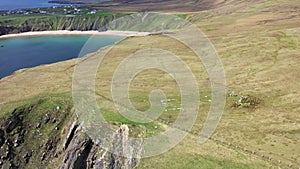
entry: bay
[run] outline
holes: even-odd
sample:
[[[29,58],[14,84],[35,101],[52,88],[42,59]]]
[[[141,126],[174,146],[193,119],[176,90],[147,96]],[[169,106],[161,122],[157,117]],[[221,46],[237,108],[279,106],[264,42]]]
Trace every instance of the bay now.
[[[123,39],[125,37],[115,36],[93,36],[92,38],[89,36],[66,36],[56,35],[54,36],[30,37],[15,38],[9,39],[4,39],[0,40],[0,79],[7,76],[20,69],[33,67],[45,64],[49,64],[67,60],[83,56],[96,51],[103,47],[114,44],[114,43]],[[87,40],[89,45],[87,47],[85,46],[83,51],[81,51]]]

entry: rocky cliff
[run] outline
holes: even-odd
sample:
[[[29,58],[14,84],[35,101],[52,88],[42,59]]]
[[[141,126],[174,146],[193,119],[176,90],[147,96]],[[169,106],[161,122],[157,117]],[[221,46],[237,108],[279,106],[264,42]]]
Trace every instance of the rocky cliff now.
[[[83,130],[72,110],[71,104],[64,101],[60,102],[41,100],[37,103],[20,107],[1,119],[0,123],[1,127],[0,132],[0,166],[5,169],[10,168],[48,168],[71,169],[107,168],[110,169],[129,169],[133,168],[137,165],[141,151],[140,147],[131,147],[127,144],[129,130],[127,125],[123,125],[117,130],[113,136],[110,150],[104,149],[89,137]],[[131,156],[128,158],[111,153],[117,150],[123,150],[126,149],[133,149]]]
[[[105,25],[118,17],[114,15],[110,15],[108,16],[49,16],[27,17],[19,17],[11,18],[13,17],[4,18],[0,20],[0,35],[25,32],[34,31],[60,30],[78,30],[82,31],[93,30],[105,30]]]

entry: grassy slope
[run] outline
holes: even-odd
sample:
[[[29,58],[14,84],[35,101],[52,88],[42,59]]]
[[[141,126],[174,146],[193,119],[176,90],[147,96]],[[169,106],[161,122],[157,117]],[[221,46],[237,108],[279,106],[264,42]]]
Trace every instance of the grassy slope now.
[[[197,11],[205,9],[209,9],[223,3],[226,0],[183,0],[185,1],[177,0],[112,0],[108,1],[90,0],[71,0],[67,2],[81,2],[89,4],[90,2],[90,6],[94,8],[106,11],[108,10],[111,11],[166,11],[179,11],[183,12]],[[63,1],[65,0],[60,0]]]
[[[209,30],[208,33],[219,52],[225,66],[227,79],[228,87],[236,92],[243,94],[251,94],[263,99],[263,104],[256,109],[252,110],[237,109],[227,108],[215,137],[230,141],[232,143],[271,157],[277,160],[285,161],[287,164],[293,163],[299,166],[300,146],[298,139],[300,135],[299,114],[299,92],[298,85],[300,81],[300,77],[298,73],[299,69],[297,65],[299,58],[300,45],[299,26],[299,4],[292,1],[280,2],[280,5],[266,0],[263,4],[251,4],[245,9],[242,5],[234,11],[230,8],[222,10],[229,14],[208,18],[205,22],[199,23],[199,27]],[[209,14],[204,14],[196,17],[204,18]],[[216,23],[210,25],[205,23]]]
[[[264,101],[256,109],[238,108],[231,108],[232,102],[237,98],[228,98],[227,105],[219,127],[213,137],[256,152],[260,155],[270,156],[273,162],[282,161],[280,165],[285,168],[290,163],[300,167],[299,139],[300,135],[299,111],[300,95],[297,84],[300,82],[298,61],[300,41],[300,30],[299,17],[300,3],[293,1],[278,2],[264,1],[257,3],[251,1],[235,4],[235,1],[229,1],[227,6],[218,9],[188,15],[189,19],[200,27],[210,38],[216,47],[225,67],[228,88],[241,95],[250,94],[259,98]],[[269,163],[245,154],[240,151],[233,150],[210,141],[202,145],[198,144],[197,139],[194,135],[191,135],[169,152],[160,156],[142,160],[139,168],[167,168],[171,166],[178,168],[194,167],[211,168],[261,168],[268,167]],[[12,76],[0,80],[0,112],[6,112],[17,105],[24,104],[19,100],[25,100],[47,94],[70,92],[73,67],[75,60],[19,71]],[[156,36],[154,37],[130,38],[120,44],[112,51],[104,62],[106,67],[105,71],[99,70],[97,88],[106,96],[110,96],[109,89],[109,78],[114,68],[126,54],[130,52],[127,46],[132,45],[138,46],[133,51],[148,45],[164,44],[167,49],[171,42],[163,37]],[[165,77],[161,83],[151,83],[153,75],[162,72],[149,71],[136,78],[132,93],[133,104],[141,110],[146,109],[149,104],[141,101],[146,99],[145,95],[140,93],[142,88],[147,92],[153,87],[169,85],[174,86],[174,81]],[[187,52],[181,44],[171,44],[178,49],[171,49],[186,60],[196,73],[200,84],[201,94],[209,93],[207,79],[203,69],[192,54]],[[204,113],[208,110],[209,102],[203,98],[200,117],[192,131],[199,131],[205,119]],[[110,112],[115,112],[111,103],[99,97],[100,107]],[[175,90],[165,87],[168,97],[177,98],[178,94]],[[161,117],[165,120],[171,120],[176,117],[176,112],[175,115],[165,114]],[[110,119],[114,121],[123,121],[119,117]]]

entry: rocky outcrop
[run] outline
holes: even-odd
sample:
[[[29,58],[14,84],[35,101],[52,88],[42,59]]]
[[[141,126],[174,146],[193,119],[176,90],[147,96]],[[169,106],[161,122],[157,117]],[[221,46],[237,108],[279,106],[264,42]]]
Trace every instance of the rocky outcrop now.
[[[72,138],[67,137],[67,140],[72,140],[68,146],[66,150],[66,154],[64,158],[64,161],[60,169],[82,169],[86,168],[107,169],[131,169],[135,167],[139,161],[142,150],[140,144],[131,145],[128,139],[129,129],[127,125],[122,125],[116,132],[113,136],[112,140],[111,147],[104,149],[96,143],[91,140],[86,134],[82,132],[80,127],[76,129],[74,136],[70,135]],[[75,130],[71,128],[70,131]]]
[[[92,140],[89,138],[83,133],[78,130],[74,136],[74,137],[67,139],[72,139],[72,140],[67,150],[62,166],[59,168],[64,169],[71,169],[69,168],[76,169],[81,169],[88,168],[87,163],[87,161],[89,154],[91,151],[93,144]]]
[[[141,142],[136,141],[134,142],[129,140],[128,137],[129,133],[129,129],[127,125],[122,125],[115,133],[113,136],[112,140],[111,147],[109,147],[95,163],[94,167],[97,168],[104,169],[108,168],[113,169],[129,169],[133,168],[137,165],[139,160],[140,160],[142,152]]]
[[[0,118],[0,168],[48,168],[71,169],[88,169],[92,168],[107,169],[131,169],[135,167],[139,161],[142,150],[140,144],[132,144],[128,139],[129,129],[127,125],[122,125],[115,133],[112,137],[111,147],[104,148],[89,137],[82,128],[72,110],[71,103],[51,101],[42,100],[35,104],[21,107],[16,109],[6,117]]]

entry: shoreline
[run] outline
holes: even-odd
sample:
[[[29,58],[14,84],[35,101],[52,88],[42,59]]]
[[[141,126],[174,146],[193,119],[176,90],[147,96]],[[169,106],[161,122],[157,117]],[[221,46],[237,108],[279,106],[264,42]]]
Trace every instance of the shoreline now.
[[[26,32],[14,34],[9,34],[0,36],[0,39],[5,39],[23,37],[33,37],[54,35],[82,35],[101,36],[121,36],[125,37],[136,36],[146,36],[151,34],[148,32],[143,32],[125,31],[112,31],[110,30],[102,32],[96,31],[74,31],[62,30],[58,30],[56,31],[42,31],[30,32]]]

